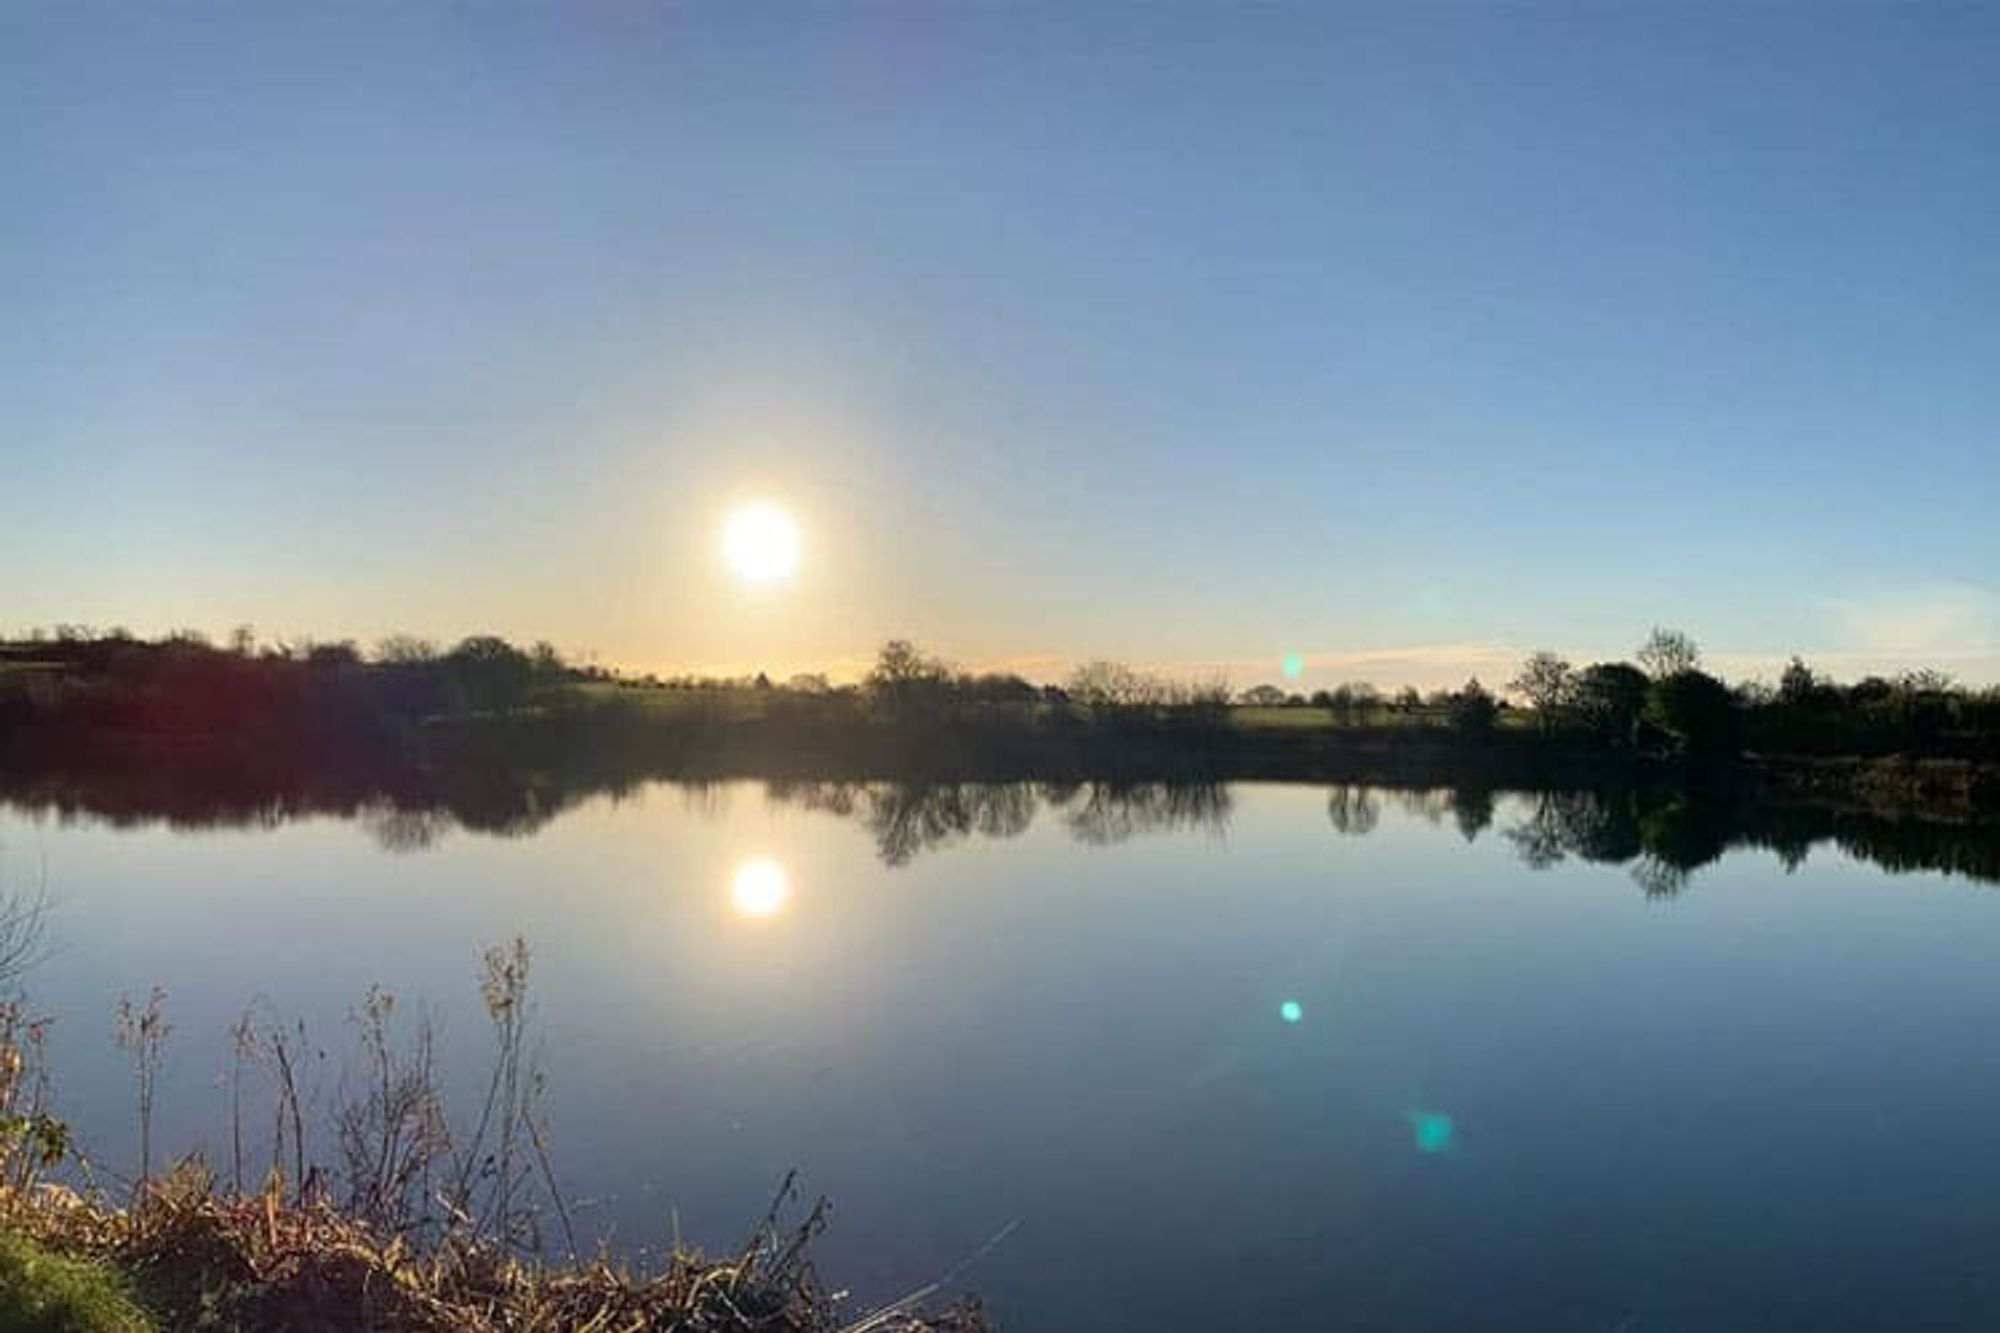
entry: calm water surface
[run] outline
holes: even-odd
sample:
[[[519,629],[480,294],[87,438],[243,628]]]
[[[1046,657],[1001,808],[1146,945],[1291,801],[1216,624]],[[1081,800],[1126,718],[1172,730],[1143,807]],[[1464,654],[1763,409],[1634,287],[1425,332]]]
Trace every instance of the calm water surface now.
[[[116,995],[163,985],[172,1023],[158,1138],[226,1157],[228,1028],[253,999],[307,1022],[321,1114],[339,1095],[355,1002],[375,983],[438,1015],[461,1109],[474,1097],[487,1042],[475,986],[481,949],[517,934],[529,940],[558,1169],[589,1227],[633,1251],[657,1248],[672,1231],[712,1249],[734,1244],[788,1167],[836,1203],[820,1269],[864,1306],[940,1276],[1018,1222],[963,1278],[1011,1330],[1380,1328],[1586,1330],[2000,1328],[2000,892],[1934,871],[1891,875],[1823,845],[1790,869],[1771,851],[1732,851],[1688,876],[1649,857],[1618,866],[1564,855],[1525,796],[1455,811],[1440,799],[1261,785],[1134,798],[984,787],[915,800],[881,789],[768,790],[751,783],[588,801],[525,838],[444,832],[412,816],[192,833],[0,816],[6,883],[45,881],[56,904],[53,952],[29,977],[35,1002],[54,1013],[58,1096],[101,1161],[128,1167],[135,1156],[128,1067],[109,1039]]]

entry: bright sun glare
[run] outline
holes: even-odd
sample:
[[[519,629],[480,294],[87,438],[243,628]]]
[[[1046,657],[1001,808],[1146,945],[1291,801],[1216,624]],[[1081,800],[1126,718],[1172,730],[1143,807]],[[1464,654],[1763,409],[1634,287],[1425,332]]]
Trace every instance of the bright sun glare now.
[[[784,510],[765,501],[740,506],[730,513],[725,523],[723,543],[725,557],[730,567],[740,578],[753,583],[773,582],[789,576],[797,567],[800,551],[800,536],[797,526]]]
[[[781,863],[767,857],[760,857],[745,862],[736,869],[732,884],[732,903],[741,915],[754,918],[767,918],[775,915],[783,909],[790,895],[789,877]]]

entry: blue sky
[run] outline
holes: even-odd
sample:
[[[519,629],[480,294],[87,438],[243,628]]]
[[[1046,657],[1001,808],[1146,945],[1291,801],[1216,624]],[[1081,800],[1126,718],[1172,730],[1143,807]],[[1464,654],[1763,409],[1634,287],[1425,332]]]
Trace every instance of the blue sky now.
[[[498,630],[641,668],[849,665],[899,633],[969,664],[1015,662],[1043,675],[1093,655],[1226,671],[1243,685],[1303,652],[1308,682],[1503,677],[1527,647],[1620,656],[1655,622],[1685,627],[1726,670],[1758,672],[1796,648],[1844,675],[1921,659],[1979,681],[2000,678],[2000,485],[2000,11],[1936,6],[1058,5],[104,6],[55,2],[0,7],[0,618],[330,637]],[[748,496],[787,504],[806,531],[806,562],[789,585],[745,590],[715,558],[721,515]]]

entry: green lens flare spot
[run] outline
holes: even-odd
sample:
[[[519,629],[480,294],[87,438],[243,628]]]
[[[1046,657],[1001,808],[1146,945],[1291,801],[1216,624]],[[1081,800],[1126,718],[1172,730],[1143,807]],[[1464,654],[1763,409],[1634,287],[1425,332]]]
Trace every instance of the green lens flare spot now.
[[[1279,1007],[1279,1017],[1288,1024],[1295,1024],[1301,1021],[1304,1012],[1301,1004],[1295,1000],[1285,1000]]]
[[[1447,1151],[1454,1145],[1455,1125],[1451,1116],[1442,1112],[1426,1111],[1411,1111],[1407,1116],[1413,1135],[1415,1149],[1421,1154],[1433,1155]]]
[[[1304,661],[1302,655],[1297,653],[1291,653],[1284,656],[1281,663],[1282,674],[1288,679],[1296,679],[1302,674],[1304,667]]]

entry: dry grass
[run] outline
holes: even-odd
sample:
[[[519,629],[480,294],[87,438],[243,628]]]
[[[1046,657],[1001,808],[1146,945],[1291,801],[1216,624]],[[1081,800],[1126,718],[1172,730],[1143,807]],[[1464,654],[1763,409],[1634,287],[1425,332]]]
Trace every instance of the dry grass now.
[[[494,1242],[457,1236],[422,1253],[322,1201],[285,1203],[276,1180],[260,1195],[218,1193],[206,1171],[186,1164],[145,1189],[136,1203],[116,1209],[48,1184],[0,1199],[0,1225],[57,1255],[99,1263],[128,1276],[163,1333],[638,1333],[861,1333],[982,1333],[986,1325],[975,1305],[925,1317],[896,1307],[842,1323],[805,1257],[805,1247],[823,1221],[820,1209],[786,1233],[767,1223],[739,1255],[717,1261],[679,1251],[657,1272],[641,1273],[603,1257],[563,1267],[527,1260]]]

